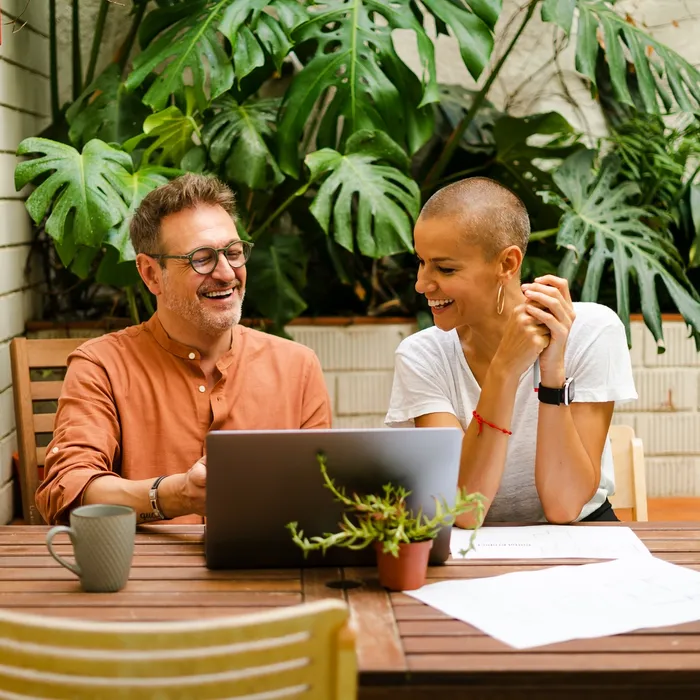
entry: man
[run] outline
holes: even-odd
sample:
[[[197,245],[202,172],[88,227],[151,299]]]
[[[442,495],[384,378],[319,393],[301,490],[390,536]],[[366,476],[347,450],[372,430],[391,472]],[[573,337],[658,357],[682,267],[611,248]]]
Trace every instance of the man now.
[[[102,503],[128,505],[136,510],[138,523],[179,517],[179,522],[200,522],[205,512],[206,467],[203,442],[209,430],[330,428],[330,402],[319,362],[312,350],[293,342],[239,326],[246,279],[245,266],[253,244],[240,240],[236,229],[233,192],[215,179],[189,173],[147,194],[132,219],[130,233],[141,278],[157,300],[157,312],[148,322],[88,341],[70,356],[52,440],[46,453],[46,476],[36,493],[37,508],[48,523],[65,521],[71,509],[81,504]],[[254,469],[255,464],[238,464],[231,454],[231,468]]]

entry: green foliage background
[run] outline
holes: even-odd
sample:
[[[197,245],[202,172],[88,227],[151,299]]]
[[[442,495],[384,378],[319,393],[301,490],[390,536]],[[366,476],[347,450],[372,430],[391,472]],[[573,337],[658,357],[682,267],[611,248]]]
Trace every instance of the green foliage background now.
[[[297,315],[417,315],[423,308],[413,289],[412,228],[423,201],[442,185],[473,173],[493,177],[514,189],[528,205],[535,233],[524,267],[525,276],[558,269],[586,299],[612,304],[629,327],[629,313],[639,309],[658,341],[662,338],[660,311],[677,309],[686,319],[700,349],[700,301],[694,276],[700,264],[700,186],[698,182],[700,73],[672,49],[657,42],[607,0],[532,0],[522,12],[514,37],[492,65],[495,25],[502,12],[501,0],[324,0],[136,0],[128,18],[125,9],[103,0],[93,34],[91,61],[84,78],[76,58],[73,102],[58,109],[56,57],[52,60],[54,122],[44,135],[23,141],[15,177],[18,190],[30,182],[36,186],[26,204],[46,249],[51,294],[47,315],[71,311],[90,316],[114,312],[97,303],[96,284],[124,289],[133,320],[152,312],[152,301],[137,279],[127,220],[147,191],[185,170],[217,174],[238,193],[240,234],[255,241],[246,311],[278,332]],[[500,112],[488,100],[490,89],[535,12],[575,44],[576,69],[599,100],[612,134],[591,151],[562,116],[554,112],[518,117]],[[465,66],[482,87],[477,92],[437,82],[434,39],[427,26],[455,37]],[[122,48],[102,73],[93,75],[108,12],[123,12],[132,25]],[[415,35],[419,70],[412,71],[396,53],[392,31],[401,29]],[[682,129],[668,127],[667,113],[686,115]],[[79,23],[74,22],[74,48],[80,44]],[[600,283],[609,276],[615,287]]]

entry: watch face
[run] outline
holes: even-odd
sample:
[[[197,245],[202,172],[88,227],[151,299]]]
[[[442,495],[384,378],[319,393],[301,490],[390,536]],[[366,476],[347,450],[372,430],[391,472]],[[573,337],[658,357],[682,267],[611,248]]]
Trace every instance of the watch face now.
[[[568,395],[568,403],[572,403],[574,401],[575,393],[575,386],[573,378],[568,380],[566,384],[567,391]]]

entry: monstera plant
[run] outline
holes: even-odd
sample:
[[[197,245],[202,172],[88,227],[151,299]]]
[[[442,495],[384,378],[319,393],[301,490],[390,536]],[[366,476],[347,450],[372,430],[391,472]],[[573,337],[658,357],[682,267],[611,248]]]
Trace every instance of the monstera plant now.
[[[250,264],[247,312],[270,320],[274,331],[302,313],[415,313],[419,307],[412,288],[412,228],[423,201],[441,185],[469,174],[484,174],[504,182],[524,197],[536,229],[526,270],[547,269],[563,258],[561,272],[584,282],[584,298],[595,299],[603,270],[615,268],[618,312],[626,319],[630,308],[626,292],[630,279],[640,284],[643,315],[656,335],[661,333],[654,277],[662,277],[678,309],[698,333],[698,300],[668,237],[647,233],[643,216],[624,200],[630,188],[611,189],[610,199],[624,207],[609,232],[603,189],[614,162],[595,163],[570,125],[556,112],[517,117],[500,112],[488,100],[490,89],[536,12],[576,45],[576,69],[595,92],[599,59],[603,55],[616,99],[633,104],[627,80],[632,66],[638,86],[637,109],[650,114],[700,111],[700,73],[670,48],[658,43],[607,0],[532,0],[521,12],[517,29],[493,65],[494,27],[501,14],[501,0],[201,0],[134,0],[129,33],[110,66],[94,77],[106,13],[127,10],[102,0],[86,78],[74,68],[74,100],[65,112],[54,106],[53,138],[30,138],[20,144],[16,186],[37,185],[26,202],[30,215],[52,241],[63,265],[80,277],[127,288],[132,316],[151,306],[147,292],[138,284],[128,232],[128,215],[152,187],[185,170],[216,174],[238,193],[240,233],[257,243]],[[433,27],[456,40],[464,66],[483,85],[477,92],[437,83]],[[417,70],[408,67],[394,47],[398,30],[413,35]],[[129,64],[135,40],[141,49]]]

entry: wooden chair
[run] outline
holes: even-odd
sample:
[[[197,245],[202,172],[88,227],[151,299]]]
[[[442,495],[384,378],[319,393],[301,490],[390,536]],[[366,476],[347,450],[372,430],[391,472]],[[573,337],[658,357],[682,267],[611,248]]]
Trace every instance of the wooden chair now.
[[[37,447],[38,438],[47,445],[53,432],[56,408],[49,403],[49,412],[36,412],[47,407],[39,402],[55,402],[59,397],[62,385],[62,380],[68,357],[87,338],[61,339],[37,339],[15,338],[10,345],[14,401],[18,441],[18,471],[22,501],[22,513],[25,523],[32,525],[45,524],[35,506],[35,493],[39,483],[39,468],[44,466],[46,447]],[[51,378],[42,382],[31,375],[57,375],[56,369],[60,371],[61,379]]]
[[[632,518],[636,521],[648,521],[648,516],[646,484],[643,445],[641,439],[637,438],[632,427],[623,425],[612,425],[609,430],[614,465],[615,481],[615,495],[610,499],[614,508],[630,508],[632,512]]]
[[[202,700],[226,698],[257,700],[277,698],[308,700],[355,700],[357,691],[355,637],[349,625],[347,604],[337,600],[320,601],[231,617],[179,622],[158,622],[146,623],[81,621],[0,610],[0,697],[78,700]]]

